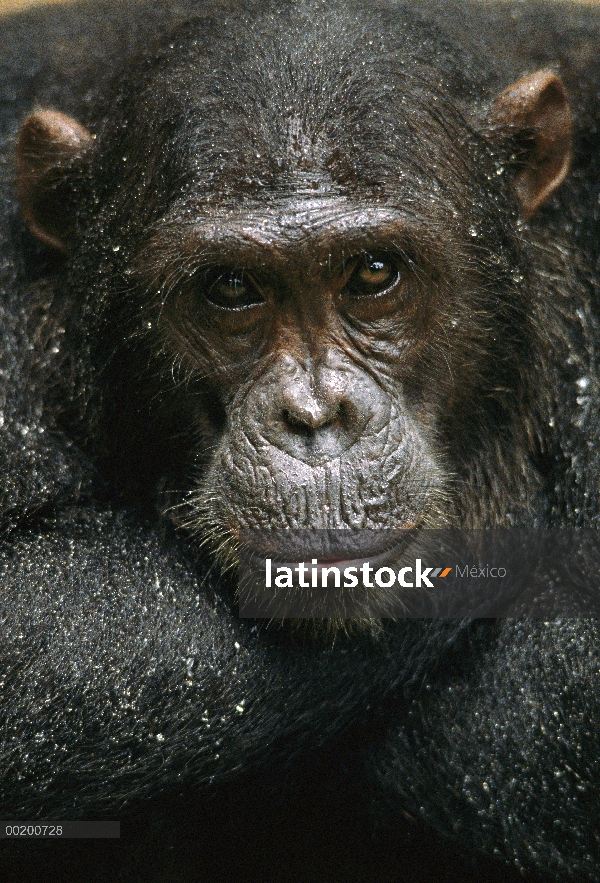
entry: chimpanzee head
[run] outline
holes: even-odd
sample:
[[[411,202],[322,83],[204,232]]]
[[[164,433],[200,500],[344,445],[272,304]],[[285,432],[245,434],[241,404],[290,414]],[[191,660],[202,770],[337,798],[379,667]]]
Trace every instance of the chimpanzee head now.
[[[522,423],[535,344],[527,270],[521,254],[521,227],[563,181],[570,163],[570,112],[561,80],[550,70],[532,72],[494,96],[485,77],[434,30],[405,9],[355,11],[283,4],[246,17],[244,10],[193,19],[120,75],[84,127],[57,110],[37,110],[23,124],[18,150],[20,198],[28,227],[42,242],[66,254],[56,287],[69,302],[68,335],[77,342],[85,408],[94,415],[85,431],[96,439],[98,459],[129,474],[185,503],[187,523],[207,530],[216,548],[244,527],[395,528],[436,525],[480,511],[476,498],[487,481],[481,463]],[[474,489],[472,475],[484,476]]]

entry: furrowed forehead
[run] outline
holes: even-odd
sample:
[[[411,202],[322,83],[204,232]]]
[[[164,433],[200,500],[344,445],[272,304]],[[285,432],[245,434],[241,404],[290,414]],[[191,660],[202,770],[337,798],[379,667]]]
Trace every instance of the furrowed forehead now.
[[[281,251],[287,253],[297,251],[301,255],[309,244],[312,252],[326,255],[343,244],[344,249],[356,243],[364,245],[373,239],[400,238],[405,236],[410,226],[400,214],[382,207],[370,206],[358,207],[345,200],[315,199],[287,204],[278,211],[267,212],[253,211],[222,212],[215,220],[201,219],[181,230],[190,252],[201,251],[246,251],[250,254]],[[173,227],[179,226],[179,218],[174,214],[163,222],[159,236],[171,236]]]
[[[448,262],[448,253],[457,254],[461,248],[458,241],[449,249],[447,237],[440,236],[438,225],[423,226],[421,219],[384,206],[366,205],[359,207],[345,200],[327,199],[314,199],[289,205],[281,212],[221,211],[215,219],[199,218],[194,222],[186,222],[175,212],[162,221],[145,247],[138,264],[142,269],[155,268],[161,273],[171,266],[196,268],[224,263],[228,265],[290,273],[311,271],[320,266],[330,270],[361,253],[380,250],[392,251],[410,261],[414,259],[423,264],[442,266]]]

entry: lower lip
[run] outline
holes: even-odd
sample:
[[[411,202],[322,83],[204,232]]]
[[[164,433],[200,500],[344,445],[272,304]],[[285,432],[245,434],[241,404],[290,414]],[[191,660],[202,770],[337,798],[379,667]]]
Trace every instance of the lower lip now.
[[[309,570],[315,568],[319,570],[328,567],[336,567],[342,569],[349,567],[359,568],[364,564],[369,564],[376,568],[398,560],[401,556],[412,543],[413,537],[406,536],[409,532],[419,528],[416,524],[407,526],[401,530],[406,532],[404,540],[383,548],[378,548],[371,550],[365,549],[361,557],[352,559],[338,558],[323,559],[311,553],[309,547],[305,558],[293,560],[277,559],[275,550],[275,557],[265,549],[249,549],[251,557],[256,555],[260,558],[267,557],[272,558],[272,566],[277,567],[285,567],[293,569],[302,564]],[[316,559],[317,563],[312,562]]]

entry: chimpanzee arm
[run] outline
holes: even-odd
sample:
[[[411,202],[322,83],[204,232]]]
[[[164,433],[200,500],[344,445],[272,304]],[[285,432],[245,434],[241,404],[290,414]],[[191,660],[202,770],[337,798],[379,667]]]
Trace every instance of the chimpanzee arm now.
[[[315,749],[351,723],[368,716],[369,701],[392,687],[395,680],[418,678],[436,643],[439,652],[460,630],[455,626],[408,624],[378,636],[324,642],[320,648],[298,639],[296,647],[252,622],[241,622],[216,595],[175,546],[160,541],[155,532],[125,515],[81,507],[13,535],[1,552],[0,737],[1,776],[0,803],[3,818],[68,817],[116,809],[122,802],[153,793],[174,783],[202,785],[234,778],[244,772],[273,762],[284,769],[305,746]]]
[[[538,871],[557,879],[597,880],[600,866],[600,834],[594,821],[600,817],[600,767],[597,748],[597,733],[600,722],[600,635],[597,620],[566,619],[552,622],[506,621],[499,628],[497,641],[484,650],[473,648],[478,662],[468,677],[450,671],[433,681],[426,677],[419,695],[395,713],[386,705],[387,744],[368,750],[367,773],[381,786],[379,806],[384,806],[388,821],[406,819],[406,812],[478,851],[498,856],[524,871]]]

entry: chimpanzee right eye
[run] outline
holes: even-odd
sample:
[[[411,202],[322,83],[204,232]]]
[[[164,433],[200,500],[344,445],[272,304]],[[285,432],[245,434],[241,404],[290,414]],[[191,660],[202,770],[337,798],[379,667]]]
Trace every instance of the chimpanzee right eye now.
[[[227,310],[240,310],[264,303],[264,299],[250,276],[243,270],[220,267],[207,271],[202,280],[202,293],[206,300],[213,305]]]

